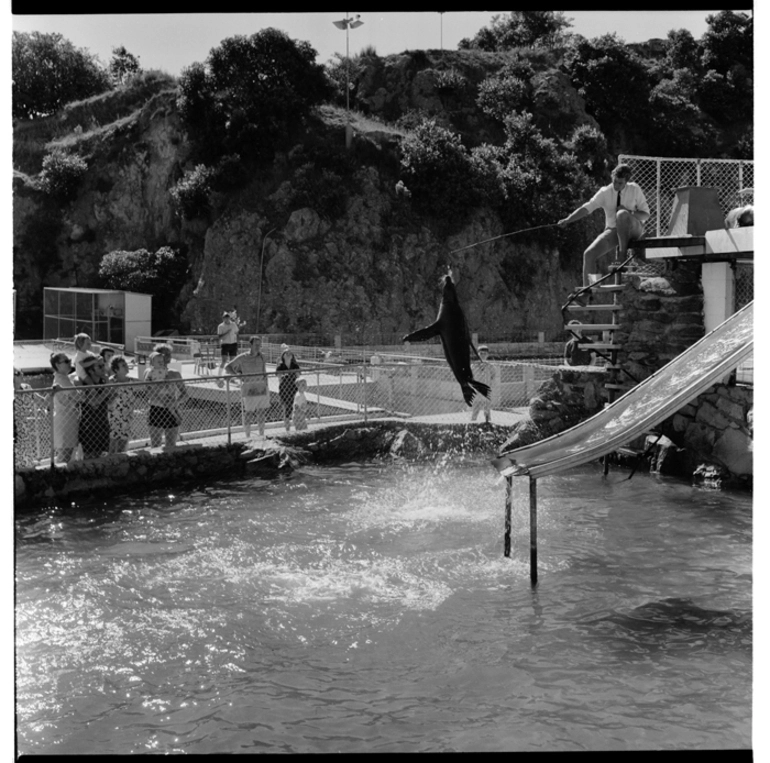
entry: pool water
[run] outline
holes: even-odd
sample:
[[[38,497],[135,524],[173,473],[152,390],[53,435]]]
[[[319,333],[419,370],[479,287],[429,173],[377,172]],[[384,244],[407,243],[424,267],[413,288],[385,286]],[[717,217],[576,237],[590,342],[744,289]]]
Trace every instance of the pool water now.
[[[505,489],[486,460],[414,465],[351,464],[334,468],[306,468],[280,480],[225,482],[201,488],[116,498],[107,504],[48,510],[16,520],[16,667],[17,749],[19,753],[166,753],[646,750],[651,749],[731,749],[751,747],[752,618],[751,613],[751,496],[705,491],[674,480],[618,470],[603,478],[601,466],[591,465],[538,481],[539,585],[530,587],[528,561],[528,482],[515,479],[513,556],[503,557]]]

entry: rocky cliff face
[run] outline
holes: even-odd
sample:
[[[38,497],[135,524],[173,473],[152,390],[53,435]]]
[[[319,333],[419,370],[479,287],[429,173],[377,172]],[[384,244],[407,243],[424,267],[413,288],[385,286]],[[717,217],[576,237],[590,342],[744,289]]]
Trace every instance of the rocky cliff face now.
[[[68,146],[87,158],[89,167],[75,200],[57,208],[34,184],[34,172],[17,172],[14,182],[14,261],[18,302],[17,335],[39,337],[42,326],[42,286],[98,286],[99,260],[109,251],[171,246],[184,252],[191,265],[189,282],[180,285],[178,329],[214,331],[224,308],[235,306],[248,323],[246,330],[343,334],[351,343],[376,334],[402,333],[433,320],[439,303],[439,277],[452,264],[471,329],[489,337],[541,331],[558,335],[561,328],[560,304],[579,276],[580,250],[564,256],[555,247],[518,239],[502,240],[452,256],[450,251],[504,232],[500,219],[490,210],[478,210],[464,228],[448,238],[428,221],[406,212],[395,192],[397,152],[392,135],[357,131],[354,144],[366,147],[361,156],[390,154],[391,161],[362,161],[351,182],[342,214],[331,218],[311,199],[276,218],[270,207],[282,195],[288,199],[294,178],[284,155],[272,169],[243,190],[219,195],[210,218],[185,221],[175,213],[169,190],[192,164],[175,105],[176,91],[167,89],[103,126],[86,113],[95,109],[94,102],[67,113],[67,124],[56,129],[65,134],[47,144]],[[375,114],[444,110],[456,124],[479,139],[493,136],[497,128],[473,108],[472,83],[483,76],[481,68],[463,70],[464,86],[454,90],[440,87],[435,69],[420,69],[408,55],[381,60],[358,90]],[[573,91],[572,108],[585,115]],[[542,74],[539,89],[545,88],[550,75]],[[572,264],[567,273],[559,262]]]
[[[454,265],[471,329],[485,335],[504,335],[520,331],[560,331],[558,307],[577,276],[560,270],[558,250],[501,241],[450,258],[449,251],[503,232],[496,215],[481,209],[464,229],[446,241],[426,224],[392,224],[397,203],[393,180],[374,167],[361,167],[356,176],[359,192],[349,197],[344,214],[336,220],[325,219],[311,206],[293,210],[284,226],[274,230],[259,202],[241,195],[225,201],[222,212],[212,220],[180,221],[172,206],[168,190],[181,174],[185,159],[184,143],[171,98],[159,98],[93,149],[87,176],[77,199],[58,212],[20,176],[14,183],[14,225],[20,331],[39,336],[43,286],[97,286],[99,261],[108,251],[175,246],[186,252],[192,266],[190,283],[181,286],[181,329],[213,331],[224,308],[235,306],[248,322],[247,330],[344,334],[353,339],[367,334],[405,332],[434,319],[439,300],[438,279],[450,263]],[[505,255],[534,257],[542,267],[534,284],[525,291],[499,269]],[[56,224],[47,241],[30,240],[41,234],[40,219],[48,215],[48,225]],[[260,295],[260,271],[265,275]]]
[[[114,250],[156,249],[163,245],[184,246],[183,231],[171,205],[168,189],[180,175],[185,158],[183,141],[175,109],[176,93],[172,91],[154,95],[141,107],[120,120],[50,144],[76,147],[79,153],[88,157],[89,168],[74,201],[57,205],[37,188],[33,178],[17,171],[14,178],[14,265],[19,315],[17,325],[20,331],[34,332],[42,320],[42,286],[97,286],[99,264],[103,255]]]

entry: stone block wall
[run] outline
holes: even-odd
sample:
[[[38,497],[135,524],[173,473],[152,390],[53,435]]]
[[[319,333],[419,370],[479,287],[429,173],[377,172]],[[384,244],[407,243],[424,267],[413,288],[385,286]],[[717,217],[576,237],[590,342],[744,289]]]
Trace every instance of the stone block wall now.
[[[680,460],[685,471],[703,479],[735,485],[750,486],[753,478],[753,387],[719,384],[710,388],[664,423],[664,432],[680,450]]]
[[[244,443],[213,445],[180,445],[173,449],[156,448],[135,451],[64,465],[34,467],[18,470],[15,475],[15,507],[17,511],[41,505],[60,505],[64,501],[87,499],[96,495],[123,494],[127,492],[166,487],[173,489],[186,482],[203,481],[212,477],[237,476],[261,470],[274,471],[279,466],[275,456],[265,458],[264,451],[249,451]]]
[[[703,297],[700,282],[700,263],[680,263],[675,267],[669,266],[663,275],[652,277],[633,276],[625,280],[625,287],[619,298],[623,308],[619,315],[620,330],[615,333],[615,339],[624,349],[618,353],[619,363],[637,380],[642,381],[681,353],[705,335],[703,312]]]

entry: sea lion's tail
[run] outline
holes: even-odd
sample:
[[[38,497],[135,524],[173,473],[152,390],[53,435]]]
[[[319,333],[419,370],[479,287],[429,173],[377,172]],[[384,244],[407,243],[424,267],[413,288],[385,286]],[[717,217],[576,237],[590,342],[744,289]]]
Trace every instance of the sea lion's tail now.
[[[465,401],[467,405],[471,406],[474,397],[477,392],[489,398],[491,390],[489,386],[481,382],[472,379],[468,384],[463,385],[462,390]]]

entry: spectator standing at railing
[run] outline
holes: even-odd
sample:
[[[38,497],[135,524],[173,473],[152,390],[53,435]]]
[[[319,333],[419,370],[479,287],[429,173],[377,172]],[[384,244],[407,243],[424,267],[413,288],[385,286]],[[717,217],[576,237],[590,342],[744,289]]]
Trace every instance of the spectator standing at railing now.
[[[276,368],[276,371],[279,375],[279,397],[283,407],[285,431],[288,433],[290,430],[295,396],[297,391],[297,379],[300,367],[296,360],[292,351],[286,344],[283,344],[281,358],[280,362]]]
[[[150,367],[145,372],[143,381],[154,382],[148,389],[149,412],[148,419],[151,447],[160,447],[164,437],[166,446],[172,448],[176,446],[181,422],[181,414],[179,410],[179,403],[187,393],[179,372],[167,369],[166,352],[154,351],[148,357]]]
[[[66,353],[51,353],[50,362],[53,370],[52,395],[54,413],[53,418],[53,442],[56,461],[69,463],[78,444],[78,439],[80,412],[79,395],[74,383],[76,377],[71,360]]]
[[[166,380],[179,381],[175,388],[175,393],[177,404],[176,413],[181,425],[181,411],[180,407],[182,403],[188,396],[187,389],[183,382],[183,378],[180,372],[170,368],[173,356],[173,349],[171,345],[167,343],[159,343],[154,346],[153,351],[158,352],[162,355],[166,372]]]
[[[495,386],[497,377],[497,369],[493,364],[488,362],[489,351],[487,345],[480,345],[478,349],[480,360],[472,364],[471,368],[474,379],[488,385],[491,389]],[[492,404],[489,398],[477,392],[474,396],[472,403],[471,414],[471,422],[475,422],[480,410],[483,411],[486,423],[491,423]]]
[[[109,453],[115,453],[125,452],[131,436],[132,423],[137,392],[137,387],[122,386],[136,380],[128,376],[128,363],[124,356],[119,355],[112,358],[110,366],[113,375],[110,380],[111,384],[116,385],[111,391],[111,396],[108,401],[109,439]]]
[[[84,389],[81,401],[81,415],[79,425],[79,440],[83,450],[84,459],[96,458],[109,451],[109,425],[107,408],[110,391],[107,387],[107,377],[102,356],[90,354],[80,362],[86,373],[85,379],[79,380]]]
[[[307,388],[307,384],[306,380],[301,378],[296,381],[297,387],[297,391],[295,395],[293,406],[293,419],[296,432],[297,431],[307,430],[307,413],[308,403],[305,393]]]
[[[239,327],[238,323],[232,320],[230,313],[226,312],[223,315],[223,320],[217,328],[217,335],[220,342],[221,354],[221,362],[217,373],[221,376],[229,359],[232,360],[238,355],[238,339]],[[218,380],[218,386],[223,387],[223,380]]]
[[[74,338],[74,344],[76,351],[72,362],[78,379],[85,381],[86,373],[80,362],[91,354],[91,348],[92,344],[90,336],[85,333],[77,333]]]
[[[109,372],[111,369],[111,361],[115,354],[115,350],[110,347],[103,347],[100,351],[100,355],[104,360],[105,364],[105,368]]]
[[[30,392],[31,386],[23,382],[23,375],[21,371],[14,367],[14,406],[13,413],[14,435],[14,465],[15,469],[33,466],[37,458],[37,451],[34,433],[34,423],[37,411],[37,401],[42,399],[40,395]]]
[[[243,424],[246,438],[251,438],[251,413],[256,420],[260,439],[264,437],[267,412],[270,406],[270,393],[267,380],[266,363],[261,351],[262,340],[260,336],[253,336],[250,340],[250,348],[248,352],[238,355],[226,365],[227,373],[245,377],[241,381],[241,397]]]

